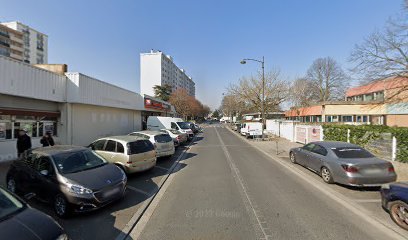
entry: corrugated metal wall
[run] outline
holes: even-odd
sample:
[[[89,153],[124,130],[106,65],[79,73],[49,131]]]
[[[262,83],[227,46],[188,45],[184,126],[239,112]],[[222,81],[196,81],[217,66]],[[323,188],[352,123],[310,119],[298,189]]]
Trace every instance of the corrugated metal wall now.
[[[5,94],[52,101],[57,102],[64,102],[66,98],[66,77],[41,69],[32,66],[9,58],[0,56],[0,94]]]

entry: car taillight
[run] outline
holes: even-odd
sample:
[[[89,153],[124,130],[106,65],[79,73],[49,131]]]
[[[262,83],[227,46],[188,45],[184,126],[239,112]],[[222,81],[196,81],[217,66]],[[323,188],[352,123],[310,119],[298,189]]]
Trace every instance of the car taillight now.
[[[388,168],[388,172],[395,172],[395,170],[393,166],[394,165],[390,165]]]
[[[345,171],[350,173],[354,173],[358,172],[358,168],[354,167],[355,166],[345,165],[341,165]]]

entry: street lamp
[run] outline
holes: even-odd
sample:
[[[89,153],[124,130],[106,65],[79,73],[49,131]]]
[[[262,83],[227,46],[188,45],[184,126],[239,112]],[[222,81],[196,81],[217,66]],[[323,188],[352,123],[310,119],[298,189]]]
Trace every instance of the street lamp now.
[[[264,70],[264,66],[265,60],[264,62],[264,57],[263,55],[262,60],[252,59],[245,59],[241,60],[240,64],[246,64],[248,60],[249,61],[254,61],[260,63],[261,63],[262,69],[262,99],[261,103],[262,107],[262,140],[264,140],[264,134],[263,132],[265,124],[265,83]]]

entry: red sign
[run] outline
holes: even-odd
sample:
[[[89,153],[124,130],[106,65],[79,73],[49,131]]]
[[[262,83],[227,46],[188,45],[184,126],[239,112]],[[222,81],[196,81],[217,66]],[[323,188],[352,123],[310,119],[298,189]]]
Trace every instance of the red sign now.
[[[149,98],[145,98],[144,104],[145,108],[155,109],[157,110],[170,111],[170,105],[168,104],[163,103]]]

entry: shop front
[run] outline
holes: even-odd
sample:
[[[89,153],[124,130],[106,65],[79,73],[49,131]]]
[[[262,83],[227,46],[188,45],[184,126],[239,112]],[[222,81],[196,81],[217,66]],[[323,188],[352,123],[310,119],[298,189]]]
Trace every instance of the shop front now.
[[[172,117],[175,115],[174,112],[174,108],[168,103],[159,99],[149,96],[145,95],[144,98],[144,107],[145,109],[146,110],[142,111],[142,129],[145,130],[147,129],[147,120],[149,116],[167,116]]]

